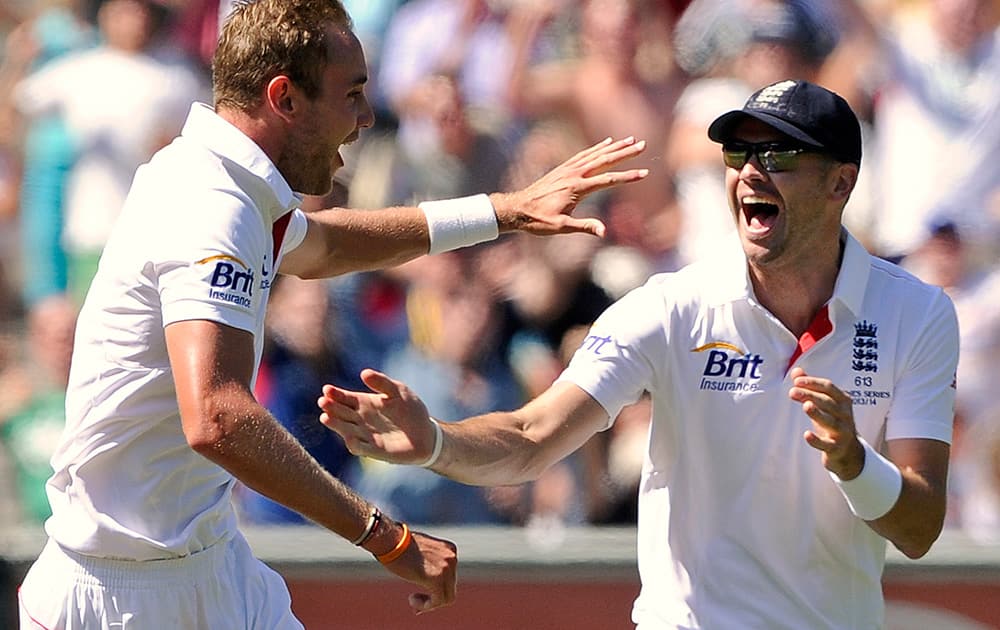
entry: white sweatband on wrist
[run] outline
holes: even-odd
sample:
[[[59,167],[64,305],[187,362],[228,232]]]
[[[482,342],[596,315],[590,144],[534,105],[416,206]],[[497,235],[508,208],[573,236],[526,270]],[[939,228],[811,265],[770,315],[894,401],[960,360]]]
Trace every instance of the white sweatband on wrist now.
[[[495,211],[487,194],[479,194],[472,196],[445,200],[424,202],[417,205],[425,214],[427,223],[430,243],[429,254],[436,254],[496,239],[500,235]]]
[[[898,500],[902,487],[902,476],[898,467],[879,453],[863,439],[858,437],[865,451],[865,461],[861,473],[852,480],[844,481],[831,471],[830,474],[845,498],[853,514],[866,521],[878,519],[888,513]]]
[[[433,466],[439,458],[442,451],[443,443],[443,432],[438,421],[432,417],[428,417],[433,426],[435,432],[434,439],[434,444],[431,455],[423,462],[416,465],[426,468]]]

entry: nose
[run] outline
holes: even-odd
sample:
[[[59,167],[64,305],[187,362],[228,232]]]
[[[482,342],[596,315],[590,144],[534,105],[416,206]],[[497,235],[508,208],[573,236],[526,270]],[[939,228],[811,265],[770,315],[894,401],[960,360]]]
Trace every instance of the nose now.
[[[750,157],[739,171],[739,177],[743,180],[760,180],[765,179],[767,175],[756,152],[752,152]]]
[[[363,106],[357,120],[357,124],[358,128],[369,128],[373,126],[375,119],[374,111],[365,94]]]

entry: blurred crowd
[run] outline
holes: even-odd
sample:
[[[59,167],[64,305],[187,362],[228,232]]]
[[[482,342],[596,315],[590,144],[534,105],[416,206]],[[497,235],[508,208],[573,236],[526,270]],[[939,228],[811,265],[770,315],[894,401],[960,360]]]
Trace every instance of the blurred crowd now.
[[[606,239],[577,235],[543,239],[520,234],[461,251],[421,259],[389,271],[355,274],[324,282],[283,277],[272,286],[264,360],[255,386],[258,397],[324,467],[399,519],[426,524],[632,524],[648,416],[648,400],[625,409],[613,426],[530,485],[489,488],[465,487],[417,467],[394,467],[355,457],[317,421],[316,397],[326,381],[360,389],[359,370],[374,366],[411,385],[441,422],[519,405],[551,384],[602,309],[649,277],[737,245],[725,196],[719,147],[706,138],[707,123],[763,85],[785,78],[811,79],[845,96],[862,119],[865,145],[860,181],[846,211],[845,224],[872,251],[947,289],[956,304],[962,331],[948,524],[984,540],[1000,540],[1000,405],[991,397],[1000,380],[992,365],[1000,343],[1000,0],[345,0],[369,61],[368,93],[378,120],[347,151],[332,194],[306,200],[306,206],[372,208],[521,187],[583,147],[609,136],[643,138],[650,146],[639,161],[653,172],[644,182],[594,196],[580,209],[608,224]],[[0,361],[0,492],[10,499],[3,522],[41,522],[49,511],[43,488],[50,449],[60,430],[75,316],[135,169],[176,134],[192,101],[210,102],[210,58],[228,0],[6,0],[0,7]],[[238,496],[240,515],[247,523],[300,523],[299,516],[244,488]]]

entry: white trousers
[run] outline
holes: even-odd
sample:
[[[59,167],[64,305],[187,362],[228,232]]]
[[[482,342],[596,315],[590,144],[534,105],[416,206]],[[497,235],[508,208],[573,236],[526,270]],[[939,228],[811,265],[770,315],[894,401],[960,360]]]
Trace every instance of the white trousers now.
[[[20,630],[302,630],[303,626],[291,613],[289,593],[282,577],[254,557],[243,536],[237,537],[185,558],[142,562],[104,559],[81,555],[64,549],[50,540],[28,572],[19,590]]]

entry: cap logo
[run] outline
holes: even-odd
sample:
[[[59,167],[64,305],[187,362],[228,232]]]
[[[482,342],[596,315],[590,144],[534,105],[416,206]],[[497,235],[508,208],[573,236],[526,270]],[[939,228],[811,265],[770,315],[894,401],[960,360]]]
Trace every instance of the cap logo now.
[[[797,85],[795,81],[787,80],[772,85],[765,88],[755,95],[753,99],[753,104],[767,108],[771,108],[777,106],[788,92]]]

